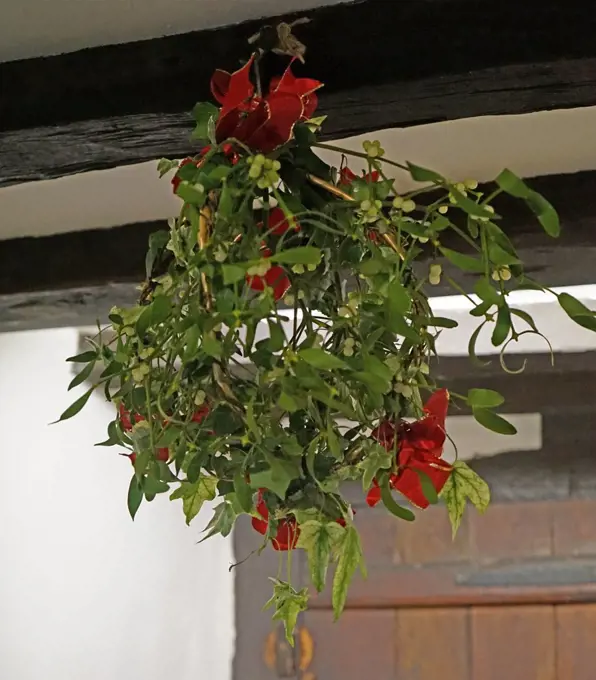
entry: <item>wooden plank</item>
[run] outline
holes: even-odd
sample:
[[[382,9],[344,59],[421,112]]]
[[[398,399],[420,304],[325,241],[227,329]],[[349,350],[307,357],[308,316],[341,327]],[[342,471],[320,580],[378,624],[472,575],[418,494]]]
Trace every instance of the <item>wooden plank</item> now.
[[[395,2],[370,0],[322,7],[310,13],[312,24],[297,29],[298,36],[308,44],[307,72],[328,84],[321,96],[321,113],[330,115],[327,135],[337,138],[383,128],[490,114],[506,114],[596,104],[596,46],[591,38],[596,28],[596,19],[589,0],[572,0],[563,4],[555,0],[506,0],[496,3],[474,0]],[[255,21],[223,28],[83,50],[70,54],[0,63],[3,94],[0,109],[0,186],[135,163],[164,155],[185,154],[192,148],[188,140],[189,111],[197,100],[209,98],[208,81],[215,67],[234,68],[247,51],[246,41],[263,23]],[[365,55],[356,47],[366,41]]]
[[[596,644],[596,605],[581,605],[579,606],[563,606],[555,608],[557,632],[557,680],[594,680],[594,664]]]
[[[78,231],[38,238],[23,238],[0,241],[0,330],[21,330],[52,326],[93,324],[98,314],[104,319],[112,305],[135,299],[136,285],[144,279],[144,260],[149,234],[166,226],[164,221],[155,221],[107,229]],[[564,228],[561,238],[556,240],[546,237],[529,211],[521,204],[505,199],[496,207],[506,220],[510,235],[528,272],[539,276],[543,282],[553,286],[592,283],[596,250],[596,196],[593,190],[596,179],[596,171],[569,175],[546,176],[532,179],[531,185],[550,199],[558,207]],[[454,277],[464,289],[471,291],[477,278],[456,272]],[[432,294],[439,295],[450,292],[438,286]],[[459,241],[453,242],[446,238],[445,245],[460,247]],[[569,392],[577,387],[574,383],[569,386]]]
[[[504,607],[484,609],[474,608],[471,613],[472,661],[470,677],[476,680],[562,680],[568,676],[556,677],[556,662],[554,608],[550,606],[541,607]]]
[[[395,653],[397,670],[395,676],[397,680],[465,680],[484,680],[479,677],[470,675],[469,660],[469,632],[468,611],[464,609],[452,609],[431,608],[415,610],[403,609],[396,611]]]
[[[313,659],[302,676],[303,680],[363,680],[374,675],[375,680],[396,680],[395,659],[396,652],[395,635],[395,613],[391,611],[345,611],[339,621],[334,624],[332,612],[327,611],[309,611],[304,618],[304,625],[314,640],[314,652]]]

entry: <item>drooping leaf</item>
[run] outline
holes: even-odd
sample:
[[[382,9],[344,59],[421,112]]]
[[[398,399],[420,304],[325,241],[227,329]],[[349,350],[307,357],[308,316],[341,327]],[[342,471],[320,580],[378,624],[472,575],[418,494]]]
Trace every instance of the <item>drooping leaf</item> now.
[[[415,520],[415,516],[412,511],[398,504],[394,499],[387,479],[380,483],[381,491],[381,499],[386,509],[392,514],[400,519],[411,522]]]
[[[483,263],[480,259],[461,253],[445,247],[440,247],[441,252],[450,262],[463,271],[475,273],[482,273],[485,271],[485,267]]]
[[[68,386],[68,390],[70,390],[86,381],[92,373],[95,366],[95,362],[93,361],[86,365],[80,373],[76,375]]]
[[[60,417],[57,422],[63,421],[71,418],[78,414],[86,404],[88,401],[95,388],[92,387],[74,402],[64,411]]]
[[[326,578],[333,547],[340,544],[346,529],[334,522],[328,523],[312,520],[300,525],[300,535],[296,547],[306,549],[312,582],[318,593],[325,588]]]
[[[413,180],[419,182],[428,182],[440,185],[444,184],[445,180],[442,175],[430,169],[415,165],[409,162],[407,164],[408,169]]]
[[[232,504],[227,501],[225,501],[215,508],[213,517],[205,529],[206,536],[198,542],[202,542],[215,535],[219,534],[224,537],[228,536],[232,531],[237,515]]]
[[[461,522],[467,499],[482,513],[486,510],[490,502],[490,489],[485,481],[463,461],[455,461],[452,471],[440,495],[445,500],[452,528],[453,537],[455,537]]]
[[[134,519],[144,497],[144,492],[142,483],[137,479],[136,475],[133,475],[129,486],[127,501],[127,506],[132,519]]]
[[[80,363],[87,363],[96,360],[99,356],[98,352],[93,350],[89,350],[74,356],[72,356],[66,359],[67,362]]]
[[[333,582],[332,591],[332,602],[335,621],[339,618],[345,606],[349,586],[355,572],[359,566],[364,573],[364,562],[359,534],[354,526],[348,525],[345,529],[341,543],[337,546],[336,551],[338,558],[338,563]]]
[[[239,504],[242,510],[247,513],[251,513],[253,506],[253,491],[251,487],[247,482],[245,474],[240,468],[234,476],[234,490]]]
[[[438,500],[438,495],[436,490],[429,476],[421,470],[416,469],[415,471],[418,476],[420,481],[423,494],[427,501],[432,505],[437,504]]]
[[[358,465],[359,469],[362,470],[362,481],[364,493],[369,490],[379,470],[385,470],[390,468],[393,461],[393,455],[378,444],[371,442],[364,458]]]
[[[194,483],[182,482],[179,488],[170,495],[170,499],[173,500],[181,498],[183,501],[183,511],[185,515],[187,526],[198,515],[204,503],[213,500],[216,494],[217,479],[214,477],[203,475]]]
[[[211,131],[214,122],[218,115],[219,111],[216,106],[209,102],[201,102],[196,104],[192,111],[196,126],[192,134],[193,140],[211,142]]]
[[[503,396],[494,390],[473,388],[468,391],[467,399],[468,403],[471,407],[494,408],[503,404],[505,400]]]
[[[514,435],[518,432],[511,423],[501,416],[486,408],[477,406],[472,409],[473,415],[477,422],[485,428],[500,434],[509,435]]]
[[[596,331],[596,312],[592,311],[576,298],[567,293],[560,293],[558,296],[558,302],[561,307],[570,318],[579,325],[589,330]]]
[[[504,305],[499,308],[495,325],[491,338],[492,346],[500,346],[507,338],[511,330],[511,315],[508,306]]]
[[[297,591],[288,583],[273,578],[269,578],[274,584],[274,594],[263,608],[264,610],[274,606],[275,610],[272,618],[283,622],[287,641],[293,648],[294,644],[294,632],[299,614],[306,610],[309,596],[307,587]]]

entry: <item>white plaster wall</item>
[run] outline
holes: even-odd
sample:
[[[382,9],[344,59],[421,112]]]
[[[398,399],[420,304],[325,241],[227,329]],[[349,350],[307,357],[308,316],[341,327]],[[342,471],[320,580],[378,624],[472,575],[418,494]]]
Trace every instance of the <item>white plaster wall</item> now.
[[[98,395],[74,421],[48,426],[75,397],[64,390],[72,376],[64,357],[77,352],[77,333],[73,329],[0,334],[0,466],[2,485],[0,496],[0,679],[10,680],[229,680],[234,646],[233,575],[227,571],[232,559],[231,540],[214,538],[198,546],[199,532],[211,516],[208,508],[187,529],[179,506],[164,497],[142,507],[134,524],[126,511],[126,493],[131,471],[127,460],[118,456],[115,449],[93,448],[94,442],[102,441],[111,412]]]

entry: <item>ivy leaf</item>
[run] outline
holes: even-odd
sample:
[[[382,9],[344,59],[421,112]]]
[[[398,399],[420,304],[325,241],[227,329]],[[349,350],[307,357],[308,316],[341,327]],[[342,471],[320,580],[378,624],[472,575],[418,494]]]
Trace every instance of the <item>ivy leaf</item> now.
[[[192,112],[193,117],[196,123],[196,126],[192,134],[192,139],[200,141],[211,141],[211,132],[214,121],[218,115],[219,111],[216,106],[208,102],[200,102],[195,105]]]
[[[467,499],[482,513],[486,510],[490,502],[490,489],[485,481],[463,461],[455,461],[453,469],[440,495],[446,503],[454,539],[460,526]]]
[[[365,570],[361,545],[360,538],[358,533],[354,526],[351,525],[345,528],[342,541],[336,548],[336,554],[339,556],[338,563],[333,582],[332,593],[332,602],[334,614],[334,619],[337,621],[345,606],[349,586],[358,565],[365,576]]]
[[[473,415],[477,422],[485,428],[500,434],[509,435],[515,435],[517,432],[516,428],[508,421],[501,416],[486,408],[475,406],[472,410]]]
[[[381,446],[373,442],[370,446],[364,459],[358,465],[358,469],[362,470],[362,479],[363,489],[365,493],[369,490],[379,470],[389,469],[393,461],[393,455]]]
[[[253,492],[246,480],[246,476],[242,469],[239,469],[234,476],[234,490],[241,509],[246,513],[251,513],[253,506]]]
[[[342,360],[335,356],[330,354],[322,349],[318,348],[307,348],[299,351],[298,356],[307,363],[315,368],[322,370],[328,370],[347,369],[348,365]]]
[[[312,519],[300,525],[300,534],[297,547],[305,549],[307,554],[311,578],[313,584],[318,593],[324,589],[332,550],[333,546],[341,544],[345,528],[334,522],[324,523]]]
[[[287,250],[283,250],[276,253],[269,258],[270,261],[282,264],[287,264],[318,265],[321,260],[322,254],[320,249],[312,246],[303,246],[305,247],[292,248]]]
[[[224,537],[227,537],[232,531],[237,515],[232,504],[227,501],[225,501],[217,506],[214,511],[214,515],[204,531],[209,533],[198,543],[202,542],[215,535],[220,534]]]
[[[128,509],[132,519],[134,519],[144,497],[143,484],[137,479],[136,474],[132,476],[128,491],[127,502]]]
[[[268,461],[270,468],[261,472],[251,473],[251,485],[255,488],[265,488],[272,491],[281,498],[284,499],[289,485],[293,480],[300,477],[300,473],[299,464],[291,461],[279,459],[269,456]]]
[[[505,400],[501,394],[493,390],[487,389],[481,389],[473,388],[468,391],[467,399],[468,403],[471,407],[494,408],[503,404]]]
[[[86,404],[95,388],[91,387],[87,392],[80,397],[67,408],[56,422],[64,421],[73,417],[79,413]]]
[[[479,259],[444,247],[440,247],[441,253],[454,265],[463,271],[474,273],[483,273],[485,269],[483,262]]]
[[[185,515],[187,526],[198,515],[205,501],[210,501],[215,498],[217,481],[216,477],[204,476],[200,476],[198,480],[193,484],[186,482],[182,482],[180,487],[173,492],[170,496],[171,501],[182,497],[183,503],[183,511]]]
[[[307,609],[307,604],[309,595],[307,587],[297,591],[288,583],[276,579],[270,578],[274,585],[274,593],[271,599],[267,602],[263,608],[265,610],[275,605],[275,611],[272,618],[283,622],[287,641],[293,648],[294,644],[294,639],[293,635],[297,622],[298,615]]]
[[[173,169],[178,167],[179,163],[177,160],[171,160],[166,158],[162,158],[158,161],[157,168],[158,172],[161,179],[162,177]]]
[[[524,200],[537,217],[540,223],[547,234],[553,237],[558,237],[560,233],[560,220],[553,206],[537,192],[533,190],[520,178],[516,174],[505,168],[495,180],[498,186],[506,193],[510,195]]]

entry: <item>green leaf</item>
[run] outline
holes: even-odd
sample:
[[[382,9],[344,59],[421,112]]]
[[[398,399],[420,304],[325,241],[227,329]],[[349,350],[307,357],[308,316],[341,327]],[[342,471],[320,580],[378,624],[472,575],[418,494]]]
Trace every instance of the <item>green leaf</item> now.
[[[80,363],[87,363],[93,361],[97,359],[99,355],[97,351],[88,350],[75,356],[70,357],[66,359],[67,362]]]
[[[423,494],[427,501],[432,505],[438,504],[438,495],[436,490],[429,476],[421,470],[415,469],[415,471],[418,476],[420,481]]]
[[[201,206],[205,203],[206,198],[206,194],[202,185],[196,184],[192,184],[186,181],[182,181],[176,190],[176,195],[182,199],[186,203]]]
[[[468,343],[468,353],[472,362],[478,365],[486,365],[487,362],[482,362],[478,357],[476,353],[476,345],[480,334],[484,327],[487,322],[485,321],[479,325],[472,334]]]
[[[438,328],[449,328],[447,329],[455,328],[459,325],[457,321],[449,318],[443,317],[433,317],[428,318],[428,325]]]
[[[596,313],[587,307],[577,299],[568,293],[560,293],[558,296],[558,301],[561,307],[572,320],[579,325],[589,330],[596,331]]]
[[[242,469],[239,469],[234,476],[234,488],[238,502],[242,510],[247,513],[251,512],[253,508],[253,492],[246,480],[245,474]]]
[[[167,492],[169,489],[169,484],[163,481],[149,475],[145,478],[144,485],[144,490],[145,496],[147,500],[152,500],[157,494]]]
[[[330,354],[322,349],[318,348],[307,348],[299,351],[298,356],[308,364],[320,370],[330,370],[347,369],[348,365],[342,360],[335,356]]]
[[[454,265],[463,271],[475,273],[483,273],[485,269],[484,265],[480,259],[457,252],[448,248],[440,247],[441,253]]]
[[[453,187],[449,190],[455,202],[455,205],[472,217],[479,218],[486,218],[490,219],[494,218],[494,213],[487,210],[487,208],[482,205],[475,202]]]
[[[270,261],[282,264],[288,264],[292,265],[296,264],[309,265],[318,265],[321,260],[322,254],[320,249],[312,246],[305,246],[280,251],[269,257]]]
[[[411,176],[414,181],[421,182],[430,182],[441,185],[445,183],[445,178],[435,171],[407,162],[407,166]]]
[[[94,361],[87,364],[79,374],[75,376],[69,385],[67,390],[70,390],[79,385],[89,378],[95,366],[95,361]]]
[[[389,284],[387,293],[388,305],[388,309],[389,313],[403,316],[410,311],[412,302],[411,297],[407,290],[397,278]]]
[[[421,338],[414,328],[407,323],[406,318],[402,315],[396,314],[392,314],[389,305],[389,301],[387,301],[387,305],[385,311],[385,318],[386,324],[390,331],[405,338],[415,343],[421,342]]]
[[[493,390],[487,389],[481,389],[473,388],[468,391],[467,400],[468,404],[472,407],[489,408],[494,408],[503,404],[505,400],[501,394]]]
[[[146,307],[138,318],[136,325],[137,332],[141,337],[144,336],[148,329],[162,323],[168,319],[172,311],[170,299],[164,295],[160,295],[155,297],[151,304]]]
[[[226,501],[223,502],[214,509],[214,515],[204,531],[209,533],[199,542],[202,542],[215,535],[219,534],[224,537],[228,536],[232,530],[237,516],[232,504]]]
[[[326,435],[330,453],[337,460],[342,460],[342,451],[338,437],[334,429],[333,424],[331,420],[329,420],[328,423]]]
[[[166,158],[162,158],[158,160],[157,168],[158,172],[161,179],[162,177],[173,169],[178,167],[179,163],[178,160],[171,160]]]
[[[505,168],[495,180],[498,186],[505,192],[515,197],[524,199],[530,208],[537,217],[540,223],[547,234],[553,237],[558,237],[560,233],[560,221],[556,212],[552,205],[538,193],[533,190],[520,178],[511,171]]]
[[[490,306],[494,305],[499,306],[501,303],[501,296],[487,278],[481,278],[476,283],[474,287],[474,291],[484,302],[489,303]]]
[[[86,404],[89,399],[95,388],[96,387],[92,387],[80,397],[67,408],[56,422],[64,421],[73,417],[79,413]]]
[[[282,410],[287,412],[292,413],[298,410],[298,405],[295,399],[290,395],[283,391],[281,392],[278,402],[278,405]]]
[[[300,477],[300,471],[295,462],[274,458],[271,456],[267,459],[270,466],[268,470],[255,473],[251,473],[251,485],[255,488],[266,488],[272,491],[282,499],[284,499],[289,485],[293,480]]]
[[[222,356],[222,346],[220,342],[211,334],[207,334],[203,336],[201,347],[202,351],[209,356],[218,359]]]
[[[511,330],[511,317],[509,309],[505,304],[499,309],[495,326],[491,338],[492,346],[499,346],[506,340]]]
[[[339,556],[338,563],[333,582],[332,593],[332,602],[334,614],[334,619],[337,621],[345,606],[349,586],[358,565],[363,569],[363,557],[359,534],[353,525],[349,525],[345,530],[342,541],[337,547],[336,552]]]
[[[128,509],[133,521],[144,497],[143,487],[142,483],[138,481],[136,475],[133,475],[132,479],[131,479],[128,491],[127,502]]]
[[[393,497],[389,486],[388,479],[386,479],[380,484],[381,490],[381,498],[387,510],[395,516],[406,521],[415,521],[415,514],[410,510],[398,504]]]
[[[235,283],[245,278],[246,272],[246,268],[238,265],[232,264],[223,264],[222,267],[222,273],[224,285],[230,285]]]
[[[505,266],[520,264],[522,264],[518,257],[508,252],[495,243],[490,243],[488,250],[489,259],[494,265]]]
[[[186,482],[182,482],[180,487],[170,495],[171,501],[182,497],[183,503],[183,511],[185,515],[187,526],[198,515],[205,501],[210,501],[214,499],[216,494],[217,478],[208,476],[202,476],[193,484]]]
[[[517,316],[526,322],[535,333],[538,333],[538,329],[535,323],[533,318],[530,314],[523,310],[514,308],[510,308],[510,312],[514,315]]]
[[[193,117],[196,123],[196,126],[192,134],[192,138],[199,141],[211,141],[211,132],[214,122],[218,115],[219,109],[214,105],[208,102],[200,102],[195,105],[192,112]]]
[[[251,400],[246,407],[246,423],[249,430],[258,444],[262,441],[261,432],[256,420],[254,413],[254,400]]]
[[[440,495],[444,499],[452,527],[454,539],[459,528],[467,499],[482,513],[486,510],[490,502],[490,490],[486,482],[463,461],[455,461],[453,469]]]
[[[170,237],[169,231],[161,230],[151,234],[149,237],[149,246],[145,261],[145,269],[147,280],[152,278],[154,264],[158,255],[166,246]]]
[[[365,458],[358,464],[358,468],[362,471],[362,479],[363,489],[365,493],[369,490],[379,470],[391,468],[394,456],[379,445],[374,442],[368,445],[368,449]]]
[[[509,435],[515,435],[517,432],[516,428],[508,421],[499,415],[485,408],[479,407],[473,407],[472,411],[473,415],[477,422],[485,428],[500,434]]]
[[[311,520],[300,525],[300,535],[296,547],[306,549],[312,583],[318,593],[324,589],[331,555],[333,547],[341,544],[345,530],[342,526],[334,522],[330,523],[323,523],[319,521]]]
[[[309,597],[308,588],[297,591],[288,583],[283,582],[277,579],[269,578],[274,584],[274,593],[272,597],[265,605],[263,609],[267,609],[274,605],[275,611],[272,618],[283,622],[287,641],[293,648],[294,644],[294,640],[293,636],[299,614],[307,609],[308,597]]]

